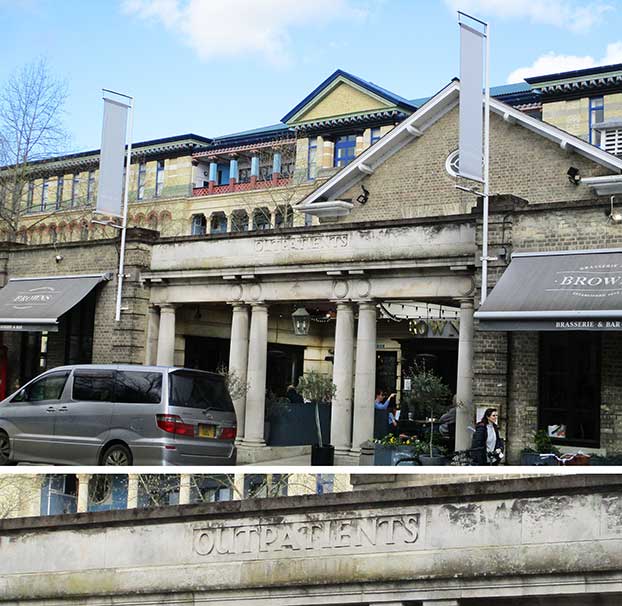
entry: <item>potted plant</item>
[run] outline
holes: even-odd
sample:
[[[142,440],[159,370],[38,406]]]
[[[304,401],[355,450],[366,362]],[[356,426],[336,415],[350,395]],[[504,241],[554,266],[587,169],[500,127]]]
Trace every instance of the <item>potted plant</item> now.
[[[435,444],[434,422],[451,406],[451,392],[449,388],[438,375],[422,366],[415,366],[407,371],[405,376],[410,379],[411,390],[409,401],[409,408],[414,408],[415,414],[429,422],[429,435],[427,453],[420,456],[421,463],[425,465],[441,465],[447,462],[437,439]]]
[[[551,438],[544,429],[539,429],[533,435],[533,448],[525,448],[521,453],[521,465],[557,465],[557,460],[553,457],[541,457],[540,454],[553,454],[559,456],[560,452],[553,444]]]
[[[321,402],[331,402],[335,393],[336,387],[330,378],[322,374],[315,371],[310,371],[302,376],[299,380],[297,388],[299,393],[303,396],[305,402],[310,402],[315,408],[315,423],[317,435],[317,444],[312,446],[312,450],[311,465],[333,465],[334,461],[334,447],[331,445],[325,445],[323,441],[320,418],[319,406]]]

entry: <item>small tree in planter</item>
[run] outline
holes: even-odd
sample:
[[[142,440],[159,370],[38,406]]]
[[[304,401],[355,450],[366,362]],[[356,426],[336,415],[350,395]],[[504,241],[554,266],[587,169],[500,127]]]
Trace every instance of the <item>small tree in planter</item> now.
[[[411,388],[410,396],[407,401],[409,408],[413,407],[418,415],[425,416],[430,423],[429,454],[430,459],[434,458],[434,420],[448,409],[451,404],[451,391],[438,375],[422,366],[415,366],[405,373],[406,378],[410,378]]]
[[[330,378],[315,371],[310,371],[302,376],[299,380],[297,388],[299,392],[306,401],[310,401],[315,407],[315,420],[318,442],[317,450],[314,446],[313,453],[333,451],[333,447],[329,445],[324,446],[320,421],[319,404],[322,402],[331,402],[335,394],[336,387]],[[312,464],[314,464],[313,455],[312,457]]]

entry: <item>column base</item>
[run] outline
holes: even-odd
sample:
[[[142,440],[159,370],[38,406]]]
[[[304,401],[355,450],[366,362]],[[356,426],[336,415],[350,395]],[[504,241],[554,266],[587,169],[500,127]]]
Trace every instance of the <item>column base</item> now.
[[[340,465],[349,466],[354,466],[359,464],[359,456],[354,456],[351,449],[345,448],[335,448],[334,457],[334,464],[340,466]]]

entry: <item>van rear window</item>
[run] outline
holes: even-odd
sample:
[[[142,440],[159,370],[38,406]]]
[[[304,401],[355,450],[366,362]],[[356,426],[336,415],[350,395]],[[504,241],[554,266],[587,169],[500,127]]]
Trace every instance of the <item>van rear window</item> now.
[[[149,403],[153,404],[160,403],[161,399],[162,385],[162,374],[155,372],[125,371],[117,371],[116,376],[116,388],[115,401],[123,403]]]
[[[234,408],[222,377],[189,371],[176,371],[170,374],[170,405],[177,406],[232,412]]]

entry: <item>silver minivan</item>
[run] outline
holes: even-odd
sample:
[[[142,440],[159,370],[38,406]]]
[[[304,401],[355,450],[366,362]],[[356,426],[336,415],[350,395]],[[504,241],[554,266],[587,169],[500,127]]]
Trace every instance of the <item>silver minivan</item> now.
[[[236,463],[236,418],[234,408],[223,377],[217,374],[177,367],[118,365],[78,365],[55,368],[40,375],[0,403],[0,465],[8,465],[23,461],[75,465],[231,465]]]

